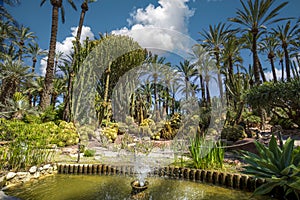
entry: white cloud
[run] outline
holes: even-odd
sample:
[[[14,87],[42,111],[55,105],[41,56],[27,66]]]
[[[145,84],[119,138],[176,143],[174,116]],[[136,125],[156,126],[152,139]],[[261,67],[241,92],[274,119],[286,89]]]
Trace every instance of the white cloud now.
[[[144,48],[150,48],[152,51],[157,50],[171,51],[172,52],[179,50],[186,49],[190,48],[194,41],[188,37],[188,30],[187,26],[189,18],[194,15],[194,10],[189,8],[187,4],[188,0],[159,0],[158,2],[159,6],[155,7],[154,5],[150,4],[145,8],[138,8],[137,10],[130,14],[131,18],[127,20],[130,27],[124,27],[118,30],[111,31],[114,34],[118,34],[127,35],[131,37],[135,40]]]
[[[75,35],[76,37],[78,27],[71,27],[71,34],[72,36],[67,37],[61,42],[56,42],[56,52],[63,52],[65,56],[66,55],[69,55],[73,50],[73,42],[75,39]],[[94,35],[90,27],[84,26],[83,26],[80,40],[81,44],[86,38],[88,38],[92,40],[94,39]],[[41,59],[40,64],[40,70],[42,75],[44,76],[46,72],[47,61],[48,57],[44,57],[46,58]]]
[[[265,71],[265,76],[268,81],[273,80],[273,75],[272,71],[267,71],[266,73]],[[275,71],[277,80],[280,80],[282,76],[282,70],[280,69],[275,68]],[[286,75],[284,71],[284,78],[286,78]]]

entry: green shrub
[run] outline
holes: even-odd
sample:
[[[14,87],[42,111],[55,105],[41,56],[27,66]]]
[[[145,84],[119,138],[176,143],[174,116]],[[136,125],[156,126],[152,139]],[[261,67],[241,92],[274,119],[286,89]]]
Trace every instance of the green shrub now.
[[[289,138],[283,146],[282,148],[279,147],[275,138],[273,134],[269,144],[269,147],[267,147],[262,144],[258,142],[254,142],[258,151],[258,155],[254,154],[250,152],[243,152],[243,157],[245,162],[249,164],[245,168],[244,173],[253,175],[257,177],[266,179],[266,183],[265,183],[259,187],[254,191],[254,195],[262,195],[271,193],[276,194],[280,197],[286,199],[299,199],[300,195],[300,151],[299,147],[294,149],[294,140]]]
[[[48,135],[44,132],[40,128],[37,124],[27,124],[23,122],[19,121],[7,121],[1,124],[0,141],[9,139],[8,145],[3,148],[0,157],[0,165],[3,169],[14,170],[23,169],[29,166],[34,165],[38,165],[50,161],[53,155],[53,151],[45,148],[49,145]]]
[[[86,149],[84,152],[84,157],[94,157],[96,152],[95,150]]]
[[[275,116],[274,115],[271,119],[270,124],[275,125],[279,125],[284,129],[290,129],[292,128],[294,124],[292,120],[291,119]]]
[[[40,164],[51,160],[53,151],[48,149],[54,145],[60,146],[72,145],[78,143],[78,136],[75,128],[73,124],[61,121],[58,126],[54,122],[38,123],[26,123],[22,121],[14,120],[8,120],[0,119],[0,141],[8,141],[8,145],[1,149],[2,152],[0,156],[0,165],[4,168],[11,169],[15,169],[24,168],[28,166],[33,165]]]
[[[248,136],[247,135],[245,132],[244,128],[242,126],[236,125],[234,126],[230,126],[224,127],[221,133],[221,139],[227,139],[229,141],[235,141],[240,140]]]

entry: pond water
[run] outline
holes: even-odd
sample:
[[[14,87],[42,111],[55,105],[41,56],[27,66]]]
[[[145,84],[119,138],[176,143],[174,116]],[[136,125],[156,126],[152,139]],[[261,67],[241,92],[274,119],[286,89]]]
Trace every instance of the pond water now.
[[[21,186],[9,189],[4,192],[8,195],[17,197],[23,200],[126,200],[131,199],[131,188],[130,183],[135,179],[131,177],[117,176],[99,176],[77,175],[65,175],[60,174],[49,177],[30,183],[25,184]],[[147,178],[149,185],[147,192],[149,199],[154,200],[215,200],[249,200],[251,193],[214,186],[210,185],[187,181],[158,178],[150,177],[152,178]],[[266,197],[261,197],[259,198],[250,198],[253,199],[266,199]]]

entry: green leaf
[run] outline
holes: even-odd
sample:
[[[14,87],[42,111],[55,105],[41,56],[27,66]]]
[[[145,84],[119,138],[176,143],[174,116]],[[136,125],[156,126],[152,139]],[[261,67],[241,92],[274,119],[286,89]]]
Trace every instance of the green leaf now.
[[[280,172],[280,174],[286,176],[290,173],[291,169],[291,165],[287,167]]]
[[[282,168],[284,168],[290,165],[292,160],[292,154],[294,146],[294,140],[289,138],[288,138],[286,142],[283,147],[283,153],[281,158],[280,161]]]
[[[287,185],[292,188],[300,191],[300,178],[296,178],[296,180],[291,183],[288,183]]]
[[[255,195],[262,195],[270,193],[275,187],[280,185],[280,182],[269,182],[267,183],[266,183],[255,189],[254,193],[252,194]]]
[[[273,134],[272,136],[269,144],[269,148],[271,152],[273,152],[275,159],[278,159],[278,161],[281,155],[281,149],[280,149],[274,136]]]

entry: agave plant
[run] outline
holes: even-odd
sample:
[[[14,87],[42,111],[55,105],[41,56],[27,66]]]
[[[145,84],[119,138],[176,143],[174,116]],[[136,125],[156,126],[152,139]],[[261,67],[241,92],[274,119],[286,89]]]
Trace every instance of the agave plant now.
[[[259,178],[263,178],[267,181],[255,190],[253,195],[260,195],[269,194],[272,192],[283,192],[283,199],[299,199],[300,195],[300,154],[296,152],[299,150],[294,147],[294,140],[289,138],[285,143],[282,148],[280,148],[273,134],[268,147],[265,146],[259,142],[255,142],[258,151],[258,155],[248,152],[243,152],[243,157],[249,165],[245,167],[244,173],[248,174],[252,174]]]

